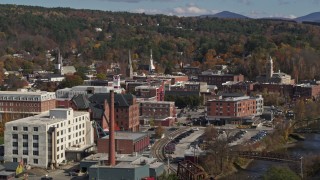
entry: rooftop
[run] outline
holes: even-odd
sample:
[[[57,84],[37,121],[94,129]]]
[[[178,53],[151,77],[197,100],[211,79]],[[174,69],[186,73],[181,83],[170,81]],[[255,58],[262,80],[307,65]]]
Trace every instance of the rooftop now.
[[[54,92],[40,91],[34,91],[36,92],[32,91],[31,92],[29,91],[0,91],[0,95],[42,95],[51,94],[55,94]]]
[[[48,125],[56,123],[62,121],[66,120],[67,119],[51,118],[50,117],[50,111],[47,111],[38,115],[28,117],[12,121],[5,123],[8,124],[26,124],[24,125],[31,124],[35,124],[39,125],[40,124],[44,124]],[[77,111],[73,111],[73,116],[76,117],[81,116],[89,113],[87,112]],[[57,108],[55,109],[52,110],[67,110],[69,109],[61,108]]]
[[[147,135],[148,135],[147,133],[143,133],[131,132],[119,131],[115,131],[115,139],[122,140],[120,139],[131,140],[135,141],[140,139],[146,136]],[[109,135],[108,135],[104,137],[102,138],[104,139],[108,139],[109,137]]]

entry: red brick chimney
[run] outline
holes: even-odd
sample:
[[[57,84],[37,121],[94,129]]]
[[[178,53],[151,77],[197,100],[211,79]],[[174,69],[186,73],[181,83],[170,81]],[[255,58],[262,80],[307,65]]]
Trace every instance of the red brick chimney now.
[[[114,104],[114,92],[112,89],[110,92],[110,115],[109,132],[109,165],[111,166],[115,166],[115,137],[114,133],[115,129],[114,111],[115,111]]]

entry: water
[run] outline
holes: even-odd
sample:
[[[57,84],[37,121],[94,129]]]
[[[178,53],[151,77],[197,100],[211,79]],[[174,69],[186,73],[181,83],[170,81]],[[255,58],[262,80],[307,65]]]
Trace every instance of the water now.
[[[262,175],[272,166],[288,166],[288,164],[280,162],[264,161],[258,160],[254,160],[246,169],[240,170],[236,173],[227,177],[223,179],[228,180],[254,180],[261,179]],[[306,137],[305,141],[301,141],[297,142],[294,146],[289,147],[285,149],[288,153],[293,154],[305,156],[315,154],[320,154],[320,134],[306,134],[305,137]],[[317,178],[320,179],[320,176]]]

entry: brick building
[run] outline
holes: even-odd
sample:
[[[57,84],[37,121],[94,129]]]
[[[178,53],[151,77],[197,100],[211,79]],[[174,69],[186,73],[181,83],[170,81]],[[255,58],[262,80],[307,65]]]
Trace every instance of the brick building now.
[[[246,96],[238,97],[232,97],[224,98],[220,97],[216,99],[208,100],[207,105],[207,119],[210,120],[223,120],[231,122],[234,120],[236,120],[248,117],[259,115],[262,113],[263,102],[263,98],[261,96],[253,97]]]
[[[109,131],[106,117],[109,117],[109,113],[108,106],[109,103],[105,104],[105,101],[110,102],[109,93],[100,93],[89,96],[81,94],[77,95],[72,98],[72,108],[76,110],[88,111],[90,114],[91,120],[95,121],[97,124],[99,136],[105,134],[101,131]],[[115,110],[114,114],[115,120],[115,130],[122,130],[135,132],[139,130],[139,105],[137,101],[135,96],[130,94],[115,94],[114,96],[115,106]],[[95,130],[95,139],[96,141],[98,136]]]
[[[176,120],[176,110],[174,102],[164,101],[158,102],[154,101],[151,101],[147,102],[141,102],[140,105],[140,124],[147,124],[151,121],[154,120],[154,124],[157,126],[161,125],[162,126],[171,126]]]
[[[293,97],[294,91],[294,85],[288,84],[273,84],[265,83],[263,84],[255,84],[254,87],[254,91],[258,91],[262,92],[266,90],[268,92],[278,93],[283,96]]]
[[[215,85],[219,88],[221,88],[223,83],[226,83],[227,81],[236,82],[240,82],[244,81],[244,76],[240,74],[239,75],[229,74],[218,73],[210,72],[204,72],[200,75],[198,75],[198,81],[201,82],[205,82],[209,85]]]
[[[314,85],[308,84],[298,84],[300,85],[295,85],[294,90],[294,97],[298,97],[311,98],[315,99],[319,98],[320,94],[320,85],[318,84]]]
[[[225,92],[230,92],[228,93],[237,92],[242,92],[248,95],[254,90],[254,83],[252,82],[227,82],[222,84],[222,91]]]
[[[38,91],[34,92],[30,92],[26,90],[22,90],[18,91],[0,91],[0,119],[2,119],[4,115],[7,115],[7,120],[11,120],[18,119],[23,117],[27,117],[33,115],[39,114],[43,112],[48,111],[56,107],[56,97],[54,92]]]
[[[161,85],[157,86],[148,85],[144,85],[135,87],[135,94],[137,98],[142,100],[145,99],[153,100],[158,101],[164,101],[164,87],[162,83]]]
[[[138,152],[138,153],[142,152],[147,149],[150,143],[149,135],[146,133],[137,133],[120,131],[116,131],[115,134],[115,149],[118,154],[133,154],[134,152]],[[97,149],[98,153],[108,153],[109,147],[109,136],[106,136],[99,139],[98,138],[97,145]]]

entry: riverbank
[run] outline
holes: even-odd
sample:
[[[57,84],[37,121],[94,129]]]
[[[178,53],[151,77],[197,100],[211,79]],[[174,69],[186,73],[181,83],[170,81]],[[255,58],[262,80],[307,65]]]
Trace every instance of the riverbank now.
[[[305,137],[304,136],[295,134],[296,135],[290,136],[287,140],[287,142],[284,142],[281,135],[277,134],[279,135],[272,135],[266,138],[261,142],[254,144],[252,144],[250,149],[254,151],[281,151],[282,149],[286,149],[292,147],[293,147],[299,142],[305,139]],[[248,159],[237,157],[234,162],[233,164],[234,166],[232,170],[226,173],[220,175],[215,178],[220,179],[236,179],[236,174],[239,174],[239,172],[248,171],[247,167],[251,168],[253,162],[257,162],[256,161],[252,159]]]

